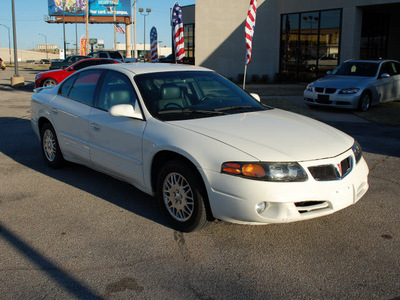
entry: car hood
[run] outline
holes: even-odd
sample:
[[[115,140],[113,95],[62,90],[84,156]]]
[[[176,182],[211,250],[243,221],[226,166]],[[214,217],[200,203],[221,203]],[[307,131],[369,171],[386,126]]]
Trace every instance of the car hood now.
[[[296,114],[276,109],[266,111],[237,114],[208,118],[170,122],[179,127],[204,135],[240,150],[252,156],[257,160],[264,161],[304,161],[327,158],[336,156],[346,151],[351,148],[354,142],[353,138],[334,128],[315,120]]]
[[[363,85],[367,83],[373,79],[372,77],[355,76],[335,75],[328,75],[313,82],[312,84],[315,86],[331,88],[344,88],[357,87],[361,85]]]
[[[50,74],[54,74],[54,75],[63,73],[64,72],[66,71],[63,69],[55,69],[57,70],[52,70],[41,72],[37,75],[39,75],[39,74],[43,76],[43,75]]]

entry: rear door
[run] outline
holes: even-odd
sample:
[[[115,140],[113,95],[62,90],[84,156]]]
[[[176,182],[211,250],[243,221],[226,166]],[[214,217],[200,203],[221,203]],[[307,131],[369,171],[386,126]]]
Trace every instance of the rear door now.
[[[62,152],[65,157],[71,160],[82,162],[86,164],[90,164],[89,145],[88,147],[89,131],[88,118],[94,102],[96,87],[98,81],[102,74],[102,70],[93,70],[79,73],[68,78],[62,85],[57,96],[53,99],[51,104],[53,107],[51,111],[53,123],[56,130]]]

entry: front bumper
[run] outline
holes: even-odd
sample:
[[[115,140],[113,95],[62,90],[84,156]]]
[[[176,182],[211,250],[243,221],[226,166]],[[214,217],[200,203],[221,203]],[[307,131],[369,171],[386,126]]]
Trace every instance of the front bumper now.
[[[248,224],[258,224],[285,223],[310,219],[334,213],[355,203],[368,191],[368,167],[363,157],[358,163],[353,165],[351,171],[344,177],[338,180],[326,181],[316,181],[307,168],[311,166],[331,164],[335,165],[343,159],[350,156],[352,151],[347,152],[335,158],[309,162],[300,163],[307,173],[309,179],[304,182],[269,182],[246,179],[210,171],[205,172],[210,184],[208,191],[211,209],[215,218],[235,223]],[[262,213],[257,212],[257,205],[261,202],[266,202],[266,208]]]
[[[304,93],[304,102],[309,105],[314,105],[330,107],[345,108],[351,109],[355,109],[358,107],[358,103],[361,95],[361,90],[357,93],[353,94],[339,94],[339,90],[337,90],[333,93],[326,93],[325,91],[321,93],[313,91],[313,92],[305,90]]]

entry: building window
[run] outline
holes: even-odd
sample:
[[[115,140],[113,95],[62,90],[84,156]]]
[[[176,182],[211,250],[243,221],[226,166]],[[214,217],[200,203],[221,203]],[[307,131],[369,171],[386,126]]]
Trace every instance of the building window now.
[[[195,37],[194,32],[195,34],[194,28],[194,24],[184,24],[184,34],[185,54],[184,63],[190,64],[193,65],[195,64]]]
[[[280,66],[280,74],[282,79],[286,81],[311,81],[325,74],[328,70],[332,70],[338,65],[341,21],[342,10],[329,10],[325,11],[319,11],[288,14],[281,15],[281,43]]]
[[[361,38],[360,57],[362,59],[372,59],[387,58],[388,46],[388,34],[390,30],[390,14],[383,14],[368,12],[364,12],[363,17],[363,21]]]

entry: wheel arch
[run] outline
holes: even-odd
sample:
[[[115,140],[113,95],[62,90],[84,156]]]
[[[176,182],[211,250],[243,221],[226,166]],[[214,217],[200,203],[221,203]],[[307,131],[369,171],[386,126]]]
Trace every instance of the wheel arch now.
[[[194,163],[186,157],[173,151],[165,150],[157,153],[154,157],[152,162],[151,171],[151,187],[155,194],[157,193],[157,181],[158,175],[161,169],[165,163],[169,161],[176,160],[180,161],[188,166],[193,172],[198,179],[202,186],[201,187],[206,196],[204,203],[206,208],[207,214],[207,219],[211,221],[214,220],[213,214],[212,213],[207,190],[203,177],[198,170]]]
[[[48,123],[52,125],[53,127],[54,128],[53,124],[51,122],[48,118],[44,117],[40,117],[38,121],[38,129],[40,134],[42,129],[44,125],[44,124]]]

